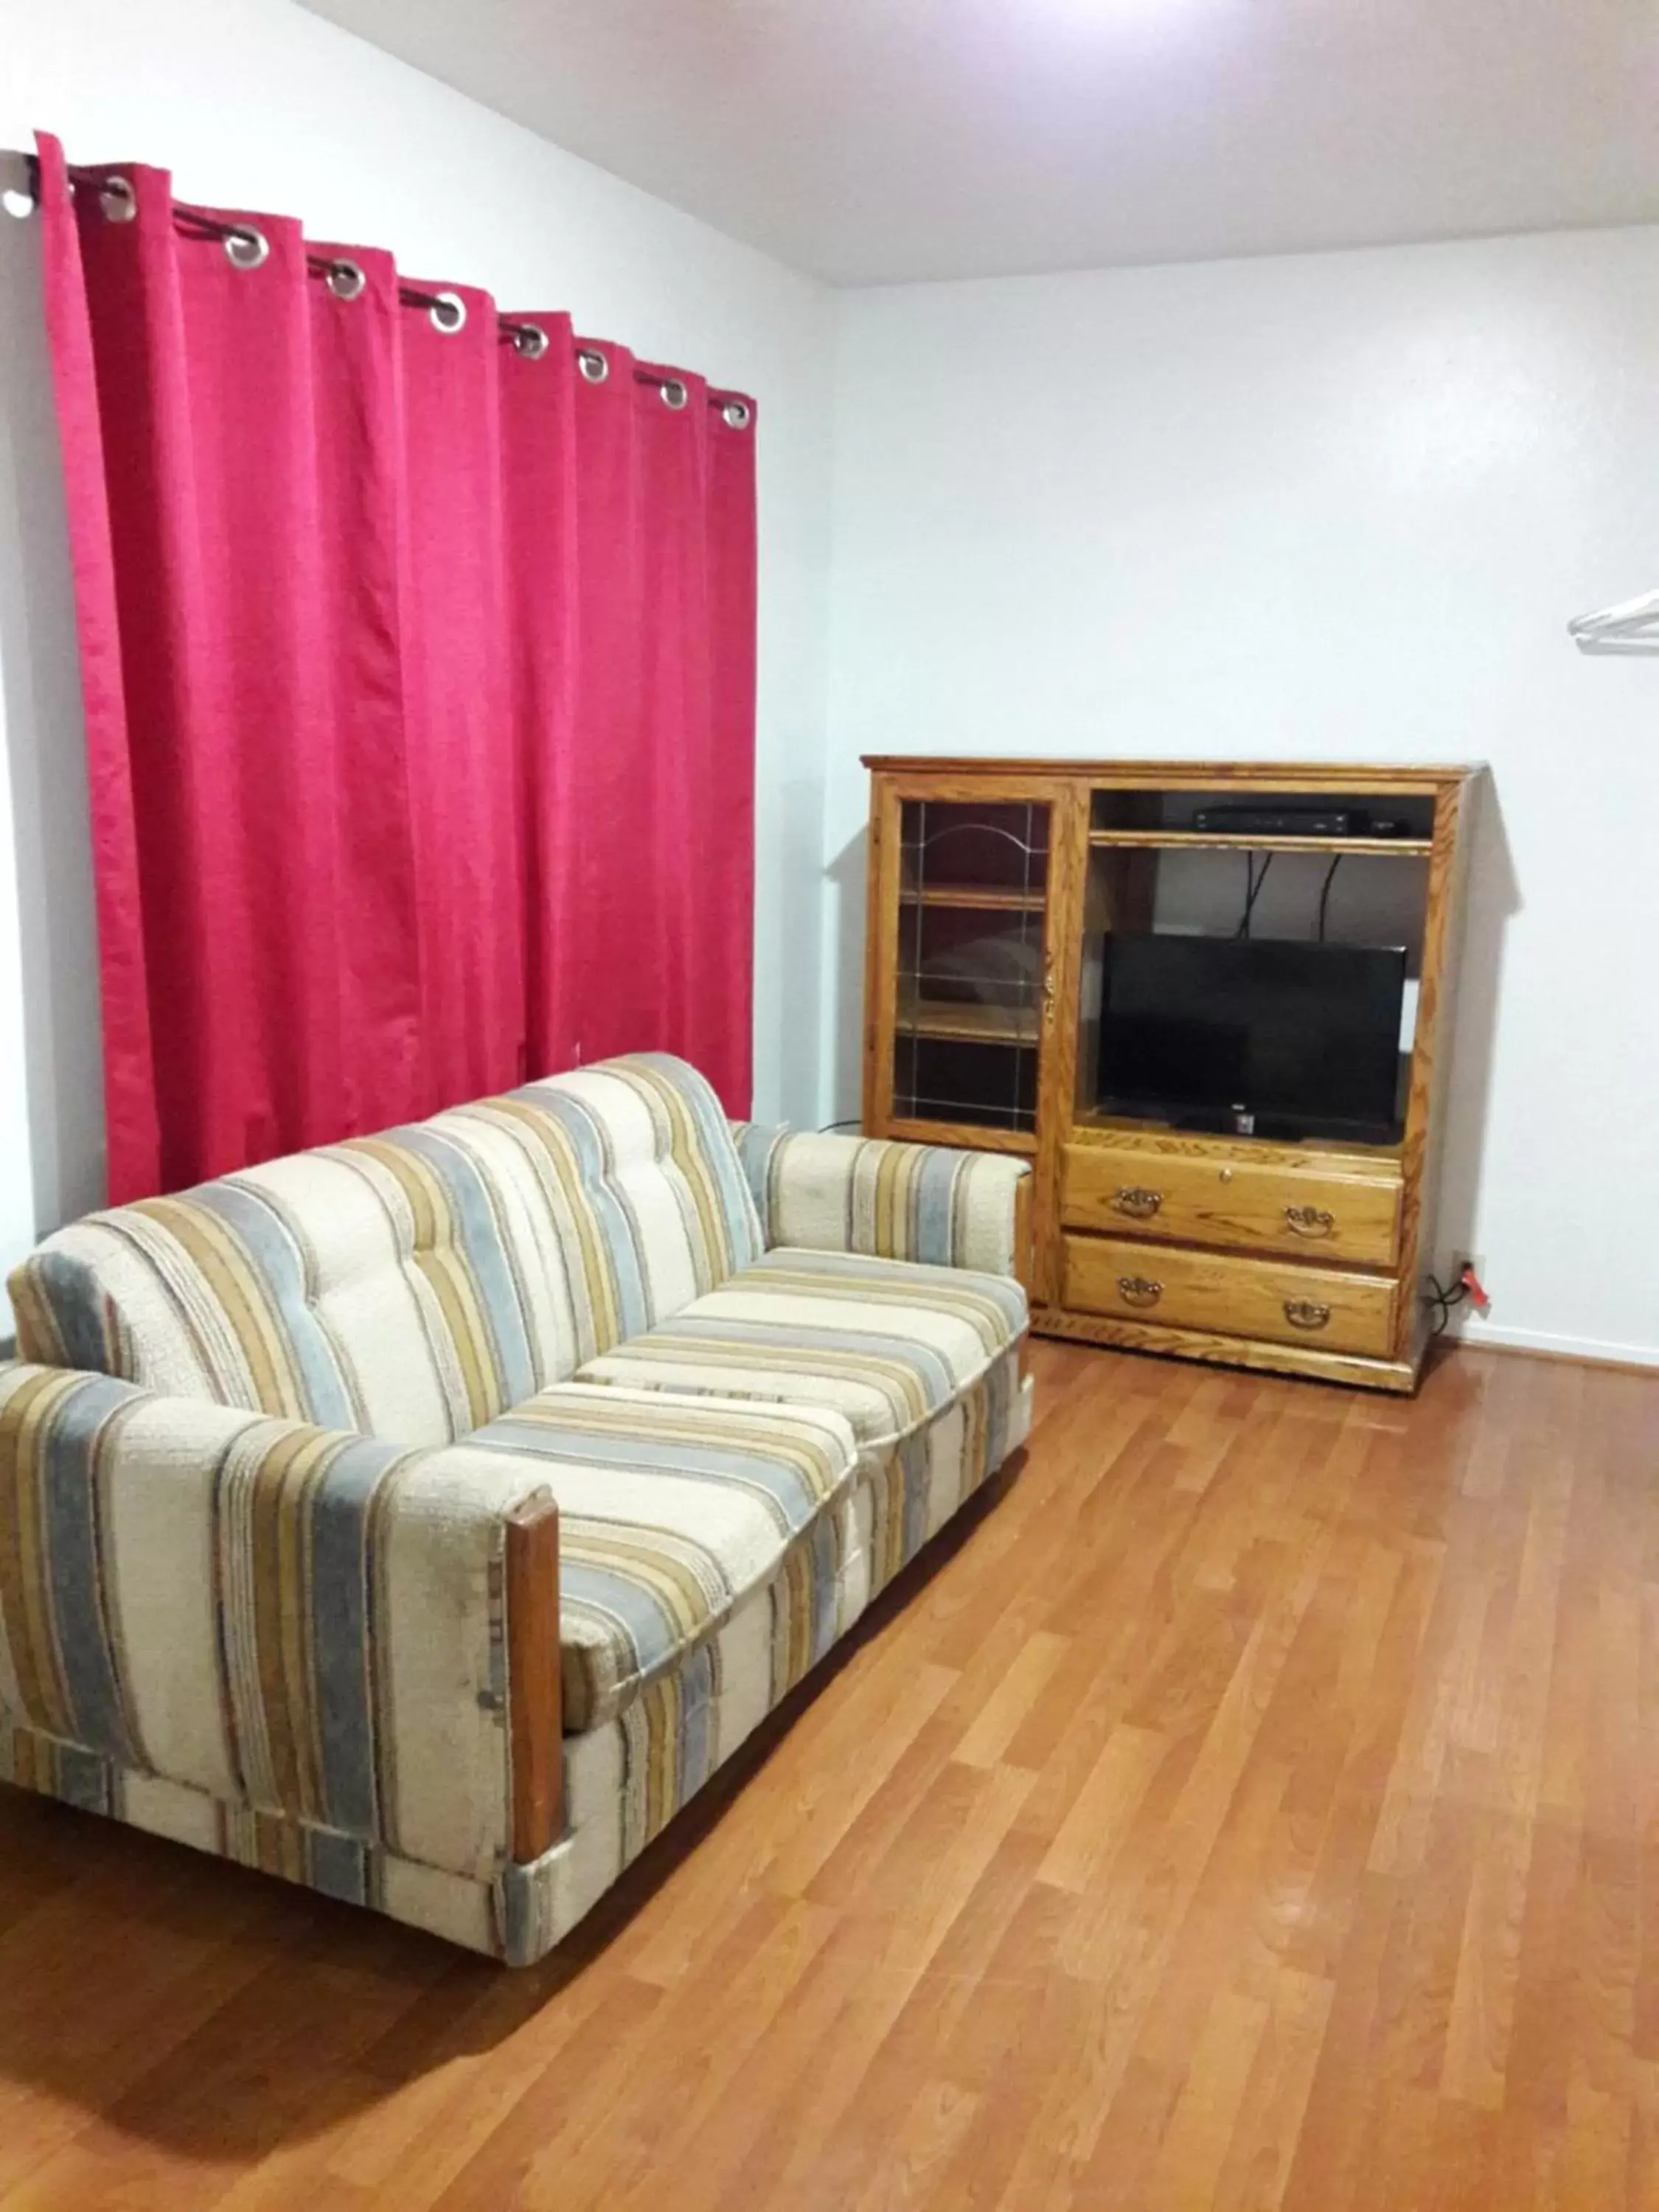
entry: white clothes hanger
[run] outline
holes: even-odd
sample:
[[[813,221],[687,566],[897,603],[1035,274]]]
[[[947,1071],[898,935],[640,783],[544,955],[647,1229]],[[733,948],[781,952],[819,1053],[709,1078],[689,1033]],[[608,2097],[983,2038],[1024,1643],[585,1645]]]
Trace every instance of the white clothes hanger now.
[[[1589,653],[1659,653],[1659,592],[1652,592],[1596,612],[1573,618],[1567,628],[1581,651]]]

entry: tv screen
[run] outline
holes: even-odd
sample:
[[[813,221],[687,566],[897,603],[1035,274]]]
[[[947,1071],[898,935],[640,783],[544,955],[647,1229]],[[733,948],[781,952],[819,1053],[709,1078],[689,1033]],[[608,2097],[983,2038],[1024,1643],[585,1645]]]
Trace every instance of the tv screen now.
[[[1265,939],[1225,939],[1174,935],[1114,934],[1107,937],[1099,1041],[1099,1103],[1103,1111],[1147,1116],[1196,1127],[1230,1128],[1251,1115],[1255,1133],[1293,1138],[1322,1135],[1386,1143],[1398,1135],[1396,1109],[1401,1027],[1407,960],[1403,949]]]

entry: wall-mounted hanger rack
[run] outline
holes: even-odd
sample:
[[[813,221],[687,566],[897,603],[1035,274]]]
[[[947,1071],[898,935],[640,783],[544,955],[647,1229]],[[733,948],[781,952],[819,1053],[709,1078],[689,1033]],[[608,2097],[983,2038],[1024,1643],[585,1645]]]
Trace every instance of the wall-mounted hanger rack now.
[[[1572,619],[1567,627],[1580,651],[1589,653],[1659,654],[1659,592],[1652,592],[1607,609]]]

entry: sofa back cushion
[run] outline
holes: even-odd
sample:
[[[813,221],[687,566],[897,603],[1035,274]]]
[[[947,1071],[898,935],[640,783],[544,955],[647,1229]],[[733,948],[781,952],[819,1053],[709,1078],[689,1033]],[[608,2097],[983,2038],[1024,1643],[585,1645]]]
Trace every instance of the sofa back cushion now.
[[[693,1068],[665,1055],[641,1055],[552,1079],[507,1096],[453,1109],[415,1127],[272,1162],[188,1192],[108,1211],[55,1234],[17,1270],[10,1285],[24,1358],[112,1374],[165,1392],[424,1445],[459,1438],[614,1346],[669,1317],[760,1254],[761,1227],[726,1121],[714,1094]]]

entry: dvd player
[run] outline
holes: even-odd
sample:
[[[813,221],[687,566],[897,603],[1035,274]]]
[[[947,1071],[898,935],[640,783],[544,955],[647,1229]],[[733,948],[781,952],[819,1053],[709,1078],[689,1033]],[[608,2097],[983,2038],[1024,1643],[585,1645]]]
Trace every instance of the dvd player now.
[[[1405,835],[1406,824],[1395,818],[1372,819],[1368,809],[1346,806],[1224,804],[1195,810],[1192,827],[1199,833],[1284,837],[1336,838]]]

